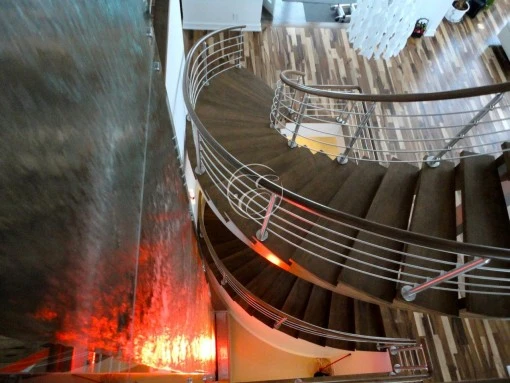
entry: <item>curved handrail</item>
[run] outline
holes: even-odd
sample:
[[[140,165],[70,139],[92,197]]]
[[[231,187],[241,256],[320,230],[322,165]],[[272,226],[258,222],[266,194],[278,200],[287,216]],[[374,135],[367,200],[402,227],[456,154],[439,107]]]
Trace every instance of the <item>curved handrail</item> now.
[[[482,96],[510,91],[510,82],[506,82],[502,83],[483,86],[446,91],[425,93],[399,94],[393,94],[389,95],[381,94],[368,94],[364,93],[360,94],[350,93],[346,92],[342,93],[318,89],[313,87],[297,83],[290,78],[289,75],[306,75],[302,72],[291,70],[287,70],[280,73],[280,80],[291,87],[300,91],[318,96],[339,99],[355,101],[384,102],[411,102],[434,101],[447,100]]]
[[[397,275],[398,270],[379,265],[373,265],[370,261],[357,259],[344,251],[339,251],[338,246],[347,251],[353,250],[373,259],[383,260],[395,265],[408,266],[414,269],[420,269],[432,274],[437,277],[447,270],[458,273],[459,269],[450,269],[457,266],[456,255],[455,261],[435,260],[410,252],[399,251],[358,239],[335,229],[337,225],[357,230],[358,228],[338,221],[330,220],[325,216],[326,222],[321,223],[307,219],[307,214],[318,216],[315,211],[309,210],[306,214],[303,208],[292,213],[285,203],[277,208],[271,216],[267,230],[281,240],[314,257],[318,257],[333,264],[340,265],[334,258],[326,258],[312,248],[321,250],[337,259],[350,259],[361,264],[369,265],[376,269],[393,275],[381,276],[377,273],[358,269],[352,266],[342,266],[376,278],[382,278],[409,286],[409,276],[423,282],[427,281],[427,276],[413,271],[401,271],[400,279]],[[255,224],[255,231],[262,217],[260,213],[268,206],[269,196],[264,190],[259,188],[262,175],[258,175],[252,179],[245,176],[242,181],[238,178],[232,184],[232,177],[235,175],[205,142],[201,143],[207,174],[221,198],[226,198],[229,202],[234,211],[242,212],[241,216],[249,217]],[[432,289],[460,292],[464,291],[471,294],[510,295],[508,291],[510,286],[500,284],[509,280],[510,269],[493,268],[483,266],[486,271],[498,272],[499,277],[489,276],[469,275],[470,281],[464,282],[446,280],[443,286],[431,286]],[[345,239],[359,242],[369,246],[411,258],[426,260],[430,265],[425,267],[414,266],[397,259],[388,259],[372,252],[356,250],[350,245],[335,242]],[[452,273],[445,273],[441,280],[446,279]],[[249,198],[239,198],[235,195],[249,196]],[[307,226],[312,226],[315,231],[311,231]],[[494,281],[498,281],[498,286],[494,286]],[[300,222],[292,222],[295,218]],[[236,198],[234,202],[229,198]],[[460,268],[467,271],[464,266]],[[452,288],[452,284],[458,287]],[[433,249],[428,246],[423,247]],[[453,254],[466,255],[460,253]]]
[[[404,241],[412,245],[433,247],[439,251],[450,252],[495,259],[510,260],[510,249],[454,241],[412,232],[378,223],[343,212],[334,209],[306,198],[282,187],[267,179],[261,178],[259,184],[263,187],[282,196],[285,201],[302,209],[312,211],[316,214],[337,221],[341,221],[367,231],[399,241]],[[228,164],[238,169],[244,167],[244,171],[253,176],[259,175],[247,167],[224,148],[209,132],[203,124],[194,109],[195,105],[191,99],[189,74],[191,60],[203,42],[222,32],[244,28],[244,26],[234,26],[211,32],[198,40],[188,53],[184,68],[185,77],[183,82],[184,98],[189,118],[198,131],[213,149],[221,155]],[[504,83],[508,85],[510,91],[510,83]],[[485,89],[488,87],[480,87]]]
[[[336,339],[354,342],[358,342],[401,345],[415,345],[416,341],[404,338],[397,338],[379,337],[354,334],[328,329],[303,321],[275,308],[259,298],[255,296],[240,283],[237,280],[223,264],[216,253],[211,242],[204,224],[203,217],[205,208],[205,204],[203,200],[200,201],[200,232],[207,246],[207,249],[217,268],[220,272],[224,279],[241,298],[251,306],[269,318],[274,320],[285,319],[283,325],[298,329],[301,331],[326,338]],[[266,312],[272,314],[272,316],[267,315]]]

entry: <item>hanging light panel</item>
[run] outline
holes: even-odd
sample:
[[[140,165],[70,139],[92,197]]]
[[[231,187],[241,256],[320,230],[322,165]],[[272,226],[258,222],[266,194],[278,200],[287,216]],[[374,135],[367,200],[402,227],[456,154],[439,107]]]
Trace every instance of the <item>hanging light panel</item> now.
[[[355,50],[365,57],[379,59],[379,58],[388,59],[398,54],[404,47],[414,28],[418,12],[417,0],[358,0],[356,8],[353,12],[348,30],[349,40]]]

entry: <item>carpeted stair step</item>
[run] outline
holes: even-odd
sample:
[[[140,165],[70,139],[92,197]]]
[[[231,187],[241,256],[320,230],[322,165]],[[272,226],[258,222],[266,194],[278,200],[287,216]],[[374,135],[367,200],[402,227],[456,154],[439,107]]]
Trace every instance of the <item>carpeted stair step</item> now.
[[[247,247],[235,253],[228,256],[224,257],[221,261],[227,270],[232,273],[245,265],[253,259],[253,252],[254,251]]]
[[[315,285],[313,285],[304,314],[303,319],[306,322],[323,328],[327,328],[331,303],[332,292]],[[324,346],[326,345],[326,338],[303,332],[299,332],[298,337],[307,341]]]
[[[261,297],[265,302],[274,307],[281,310],[297,279],[297,277],[281,269],[278,276],[270,287]]]
[[[220,243],[213,243],[214,248],[220,259],[223,259],[228,256],[236,253],[246,248],[246,246],[243,242],[236,238],[235,239],[228,241]],[[214,237],[214,234],[210,234],[211,237]]]
[[[329,207],[354,215],[364,217],[368,210],[374,196],[377,191],[385,173],[386,169],[378,164],[369,162],[361,162],[358,166],[354,165],[347,179],[328,203]],[[346,254],[348,250],[344,246],[351,246],[354,241],[316,227],[311,230],[312,234],[306,235],[300,246],[309,251],[337,263],[343,264],[345,259],[338,255],[334,254],[319,247],[333,248],[341,254]],[[336,285],[341,266],[315,256],[301,249],[296,249],[292,255],[294,261],[326,281]],[[326,227],[335,231],[351,237],[356,237],[357,231],[348,227],[334,223],[329,220],[322,218],[317,221],[318,226]],[[342,168],[351,164],[347,163]],[[313,245],[311,241],[319,246]],[[325,238],[321,239],[317,236]]]
[[[357,300],[354,301],[355,331],[357,335],[384,337],[385,335],[383,320],[380,307],[377,305],[362,301]],[[356,349],[364,351],[377,351],[376,344],[363,342],[356,342]]]
[[[236,156],[236,154],[241,153],[247,156],[252,152],[263,151],[267,149],[272,150],[281,149],[284,145],[283,138],[272,134],[267,134],[267,135],[256,137],[237,137],[237,139],[231,138],[222,140],[222,146],[233,155]]]
[[[305,231],[310,229],[311,225],[303,220],[295,217],[291,214],[297,215],[311,222],[317,221],[317,215],[306,212],[302,209],[287,203],[282,203],[282,208],[278,214],[287,221],[286,223],[274,217],[274,222],[281,226],[281,229],[274,226],[270,228],[277,233],[269,236],[264,244],[283,260],[288,261],[290,255],[296,249],[295,245],[300,243]],[[331,171],[328,167],[331,162],[327,157],[321,154],[316,154],[314,157],[317,164],[316,171],[309,172],[313,177],[300,187],[296,192],[305,197],[318,203],[327,205],[330,199],[355,167],[354,164],[345,168],[338,166]],[[278,234],[292,241],[293,245],[281,239]],[[283,213],[284,208],[289,213]]]
[[[295,281],[293,286],[291,290],[287,296],[284,304],[281,310],[291,316],[298,319],[303,319],[304,315],[312,290],[313,285],[310,283],[298,278]],[[295,329],[286,326],[282,326],[280,329],[284,332],[294,337],[298,337],[299,331]]]
[[[506,171],[507,179],[509,179],[510,181],[510,142],[504,142],[501,146],[504,151],[502,155],[505,163],[506,165]]]
[[[396,280],[402,255],[393,251],[403,251],[403,243],[363,232],[359,232],[355,243],[349,253],[349,258],[345,263],[345,267],[340,274],[339,282],[344,283],[377,298],[391,302],[396,295]],[[418,175],[418,169],[406,163],[394,162],[389,167],[367,213],[366,218],[371,221],[402,229],[406,229],[408,225],[409,213],[411,208]],[[376,248],[361,241],[387,248],[387,250]],[[380,258],[376,258],[363,253],[376,254]],[[379,277],[375,277],[364,273],[375,273]]]
[[[275,283],[279,278],[286,277],[283,273],[287,273],[285,271],[271,264],[269,264],[259,275],[246,285],[246,288],[255,296],[266,302],[261,298],[272,289]],[[250,315],[254,316],[267,325],[271,327],[274,325],[274,321],[245,302],[238,302]]]
[[[463,151],[460,166],[460,175],[462,183],[463,231],[463,240],[466,242],[495,247],[510,248],[510,223],[498,173],[494,158],[487,155],[474,156],[468,157],[471,153]],[[510,317],[510,296],[468,293],[466,297],[466,308],[469,313],[498,317]],[[482,269],[471,271],[470,276],[501,277],[505,274]],[[502,286],[504,282],[471,278],[467,277],[467,282],[498,286]],[[509,269],[510,262],[493,259],[487,267]],[[507,289],[471,287],[467,289],[475,289],[498,293],[510,291]]]
[[[232,69],[219,76],[215,77],[209,86],[204,88],[198,99],[197,106],[197,113],[202,120],[209,115],[218,115],[220,112],[224,118],[236,118],[241,111],[243,115],[250,117],[250,120],[255,121],[264,117],[267,125],[269,124],[269,115],[272,103],[274,92],[270,87],[253,74],[245,70],[239,69]],[[251,102],[245,102],[248,98]]]
[[[424,166],[420,173],[416,197],[409,231],[436,237],[452,240],[456,239],[455,175],[455,166],[452,162],[442,161],[439,167],[435,168]],[[433,250],[418,246],[408,245],[405,250],[409,255],[405,257],[405,264],[402,269],[401,280],[412,284],[425,282],[425,278],[432,278],[439,276],[441,271],[448,271],[454,268],[457,260],[457,255]],[[454,291],[448,291],[433,289],[428,289],[416,295],[415,299],[411,304],[418,307],[449,315],[459,315],[459,310],[458,292]],[[409,274],[419,275],[424,278],[419,278],[406,275]],[[399,301],[404,302],[400,294],[396,294]],[[434,260],[448,262],[449,264],[434,262]],[[425,269],[438,269],[437,273]],[[399,283],[399,291],[403,285]],[[420,256],[419,258],[410,255]]]
[[[264,257],[259,256],[251,250],[252,254],[247,254],[246,256],[251,258],[243,265],[234,270],[229,269],[238,282],[244,286],[245,286],[261,272],[262,272],[269,262],[263,258]]]
[[[331,302],[329,313],[328,324],[329,329],[343,332],[353,334],[355,333],[354,300],[354,299],[338,294],[332,293]],[[354,350],[355,346],[355,343],[336,339],[328,339],[326,343],[327,346],[346,350]]]

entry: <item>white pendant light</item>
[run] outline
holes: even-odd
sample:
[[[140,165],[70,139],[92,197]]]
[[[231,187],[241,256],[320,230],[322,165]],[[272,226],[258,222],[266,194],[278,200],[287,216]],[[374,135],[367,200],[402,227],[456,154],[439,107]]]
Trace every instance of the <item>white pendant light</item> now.
[[[356,8],[353,12],[348,30],[349,40],[358,53],[368,58],[374,57],[376,59],[382,58],[387,59],[396,55],[403,49],[414,28],[418,12],[417,0],[358,0]]]

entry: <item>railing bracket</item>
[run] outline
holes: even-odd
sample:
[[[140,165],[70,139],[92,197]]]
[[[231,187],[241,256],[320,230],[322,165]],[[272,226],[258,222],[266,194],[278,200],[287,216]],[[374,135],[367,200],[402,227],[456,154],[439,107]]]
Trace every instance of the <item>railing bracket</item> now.
[[[337,157],[337,162],[342,165],[343,165],[347,164],[349,159],[348,156],[341,155]]]
[[[425,163],[431,168],[437,168],[440,164],[440,160],[433,155],[429,155],[425,157]]]
[[[401,294],[404,300],[408,302],[411,302],[415,300],[416,296],[416,294],[408,292],[414,288],[415,287],[410,285],[406,285],[401,288]]]
[[[282,318],[276,322],[275,323],[273,326],[274,329],[279,329],[284,322],[288,320],[286,319],[288,318],[284,317]]]
[[[195,167],[195,174],[200,175],[204,174],[205,173],[205,169],[203,165],[199,165]]]

